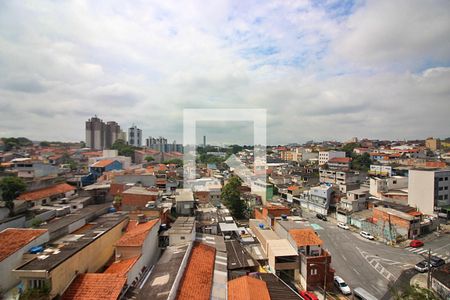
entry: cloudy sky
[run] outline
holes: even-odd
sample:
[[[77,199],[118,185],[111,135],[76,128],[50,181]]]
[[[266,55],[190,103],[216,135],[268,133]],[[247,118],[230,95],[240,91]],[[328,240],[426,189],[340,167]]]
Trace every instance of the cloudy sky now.
[[[55,140],[78,141],[84,139],[84,122],[95,113],[104,120],[116,120],[124,129],[135,123],[144,130],[144,136],[166,136],[170,139],[182,140],[183,108],[267,108],[268,142],[272,144],[328,139],[345,141],[352,136],[393,139],[424,138],[428,136],[450,137],[450,0],[360,1],[287,1],[43,1],[0,1],[0,136],[26,136],[35,140]],[[252,133],[251,123],[227,124],[199,124],[199,135],[207,134],[209,142],[248,143]]]

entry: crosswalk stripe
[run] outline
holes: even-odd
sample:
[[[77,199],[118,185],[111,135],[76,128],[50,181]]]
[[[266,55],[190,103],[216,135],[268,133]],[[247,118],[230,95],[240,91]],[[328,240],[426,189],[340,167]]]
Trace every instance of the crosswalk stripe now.
[[[428,249],[423,249],[423,250],[416,252],[421,254],[428,251],[426,250]]]
[[[448,258],[448,256],[444,256],[446,257],[442,257],[442,259],[447,260]]]
[[[408,251],[413,252],[414,252],[418,249],[413,248],[409,248]]]

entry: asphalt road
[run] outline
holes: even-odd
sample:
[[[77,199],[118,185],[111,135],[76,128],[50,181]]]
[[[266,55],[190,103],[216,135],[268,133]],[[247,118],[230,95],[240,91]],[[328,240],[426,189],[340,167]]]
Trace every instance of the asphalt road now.
[[[316,218],[314,214],[305,212],[303,216],[308,218],[311,225],[316,231],[324,242],[324,249],[326,249],[332,254],[332,267],[336,270],[336,274],[343,278],[351,288],[362,287],[379,299],[389,299],[389,285],[393,285],[397,286],[409,283],[409,279],[415,274],[414,265],[423,259],[421,255],[414,252],[408,248],[395,248],[376,241],[371,241],[363,238],[356,232],[341,229],[337,227],[335,221],[331,220],[325,222]],[[431,247],[437,251],[445,253],[450,250],[450,235],[445,235],[440,237],[432,242],[426,243],[426,248]]]

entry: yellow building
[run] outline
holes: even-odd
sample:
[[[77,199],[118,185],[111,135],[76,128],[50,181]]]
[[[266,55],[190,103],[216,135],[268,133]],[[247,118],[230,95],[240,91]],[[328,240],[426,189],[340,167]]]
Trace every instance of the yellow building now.
[[[432,137],[426,139],[425,144],[426,148],[431,149],[429,150],[435,151],[441,148],[441,144],[440,139],[436,139]]]
[[[30,261],[20,266],[13,271],[18,278],[23,282],[24,289],[50,287],[50,298],[54,298],[62,294],[78,274],[90,272],[97,272],[109,261],[114,254],[115,244],[121,237],[124,229],[129,220],[127,214],[119,212],[102,215],[92,223],[87,224],[72,234],[67,235],[58,241],[54,247],[48,248],[42,253]]]

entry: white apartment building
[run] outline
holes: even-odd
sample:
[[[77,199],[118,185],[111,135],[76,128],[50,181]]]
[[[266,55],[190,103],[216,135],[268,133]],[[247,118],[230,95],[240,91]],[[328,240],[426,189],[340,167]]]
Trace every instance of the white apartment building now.
[[[335,151],[331,150],[333,151],[320,151],[319,154],[319,165],[323,165],[327,163],[330,159],[335,158],[342,158],[346,156],[346,153],[342,151]]]
[[[138,127],[134,125],[128,129],[128,144],[133,146],[140,147],[142,144],[142,130],[138,128],[136,128]]]
[[[437,215],[441,207],[445,207],[450,205],[450,170],[409,170],[408,193],[408,204],[413,207],[417,207],[422,213],[433,215],[431,214]]]

